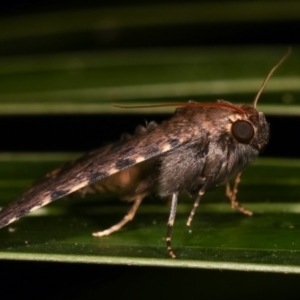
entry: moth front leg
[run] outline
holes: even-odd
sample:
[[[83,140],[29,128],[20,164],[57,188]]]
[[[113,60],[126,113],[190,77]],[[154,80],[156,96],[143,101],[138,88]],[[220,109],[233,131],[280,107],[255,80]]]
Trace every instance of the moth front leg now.
[[[231,190],[230,182],[227,182],[226,185],[226,195],[229,199],[231,203],[231,207],[234,209],[236,209],[244,214],[249,215],[247,216],[251,216],[254,214],[249,210],[245,209],[236,199],[236,198],[238,191],[238,186],[241,180],[241,178],[242,172],[238,173],[235,179],[235,181],[232,189]]]
[[[126,224],[134,218],[137,211],[144,197],[144,195],[139,195],[135,200],[131,208],[121,221],[107,229],[102,231],[93,233],[92,235],[95,237],[101,237],[110,235],[110,234],[119,230]]]

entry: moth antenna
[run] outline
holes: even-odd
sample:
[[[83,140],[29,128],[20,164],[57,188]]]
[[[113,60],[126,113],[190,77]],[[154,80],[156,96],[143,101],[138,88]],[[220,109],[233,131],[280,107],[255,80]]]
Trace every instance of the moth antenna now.
[[[231,109],[235,110],[241,114],[244,114],[244,111],[241,109],[232,104],[228,103],[219,103],[221,102],[213,103],[203,103],[193,102],[183,103],[177,102],[179,103],[170,103],[160,104],[146,105],[130,106],[126,106],[114,104],[112,105],[119,108],[129,109],[127,108],[146,108],[165,107],[219,107],[224,108]]]
[[[258,92],[253,102],[253,107],[256,108],[258,100],[261,94],[270,78],[278,67],[286,60],[291,53],[292,48],[290,47],[288,47],[288,49],[286,53],[275,66],[271,69],[269,73],[263,82],[263,83]]]

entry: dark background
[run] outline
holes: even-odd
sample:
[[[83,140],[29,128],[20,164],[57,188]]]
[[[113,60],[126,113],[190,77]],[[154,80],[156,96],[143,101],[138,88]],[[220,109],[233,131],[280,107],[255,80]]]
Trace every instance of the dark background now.
[[[59,152],[63,151],[72,152],[85,152],[92,149],[98,148],[103,144],[119,139],[123,132],[133,133],[138,124],[145,124],[145,120],[149,121],[154,120],[157,122],[163,121],[171,116],[167,114],[165,115],[144,114],[140,115],[119,115],[65,115],[51,116],[47,115],[43,116],[39,115],[25,116],[2,116],[0,119],[0,128],[9,128],[9,130],[2,131],[1,137],[5,142],[0,147],[1,151],[8,152]],[[280,157],[295,158],[299,157],[299,149],[297,145],[289,146],[289,142],[295,141],[295,132],[300,126],[300,118],[295,116],[284,117],[282,116],[267,116],[267,119],[271,126],[271,135],[269,143],[260,155],[263,157]],[[20,131],[24,132],[29,134],[20,134]]]
[[[74,299],[88,299],[104,297],[140,298],[169,297],[180,299],[184,297],[215,298],[231,298],[248,299],[265,295],[275,299],[282,298],[295,299],[299,298],[298,288],[300,279],[298,275],[273,274],[202,270],[172,269],[136,267],[46,263],[1,261],[0,289],[3,299],[13,296],[20,296],[25,299],[39,297],[43,299],[72,297]],[[49,44],[44,40],[44,46],[39,46],[34,38],[15,47],[15,40],[0,46],[0,56],[39,53],[105,49],[120,49],[154,47],[245,45],[291,45],[295,46],[299,45],[300,13],[299,20],[284,20],[241,23],[230,22],[224,23],[197,24],[181,26],[149,27],[123,31],[119,38],[108,42],[94,39],[94,32],[83,32],[70,43],[61,43]],[[10,130],[1,130],[0,152],[31,151],[86,151],[99,146],[99,135],[102,142],[117,140],[122,132],[132,132],[137,124],[144,123],[144,119],[161,121],[168,115],[130,116],[126,115],[122,116],[87,115],[31,116],[10,115],[0,117],[0,128]],[[144,5],[150,1],[115,1],[55,1],[24,1],[2,2],[0,9],[0,17],[17,16],[61,10],[82,9],[89,7],[128,6],[135,4]],[[299,157],[299,150],[295,147],[289,146],[289,142],[298,139],[295,135],[300,125],[300,119],[296,117],[266,116],[271,125],[271,141],[262,155],[277,157]],[[175,3],[175,1],[151,1],[151,3]],[[84,143],[78,143],[77,136],[84,136]],[[64,36],[56,38],[64,40]],[[95,128],[98,134],[95,138]],[[110,128],[109,132],[103,128]]]

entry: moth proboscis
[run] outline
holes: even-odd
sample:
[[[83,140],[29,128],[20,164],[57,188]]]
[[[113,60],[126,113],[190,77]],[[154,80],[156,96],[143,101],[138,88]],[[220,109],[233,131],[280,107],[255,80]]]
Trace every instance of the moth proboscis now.
[[[117,192],[122,200],[134,202],[131,208],[120,222],[106,230],[94,233],[93,236],[104,236],[118,230],[134,217],[137,210],[144,198],[153,192],[158,192],[163,197],[171,195],[172,199],[166,237],[167,249],[171,259],[176,257],[171,245],[171,234],[175,219],[179,192],[187,191],[191,195],[197,195],[195,202],[187,222],[189,227],[201,198],[206,191],[214,188],[221,184],[226,184],[226,194],[229,198],[233,207],[248,215],[253,214],[241,206],[236,200],[237,188],[241,173],[247,165],[257,157],[261,149],[267,144],[269,137],[269,126],[263,113],[256,110],[258,100],[270,77],[291,52],[291,48],[272,69],[264,81],[255,98],[252,106],[241,104],[233,104],[220,99],[215,103],[199,103],[192,101],[185,103],[176,103],[150,106],[177,106],[174,115],[168,120],[158,125],[154,122],[138,127],[134,135],[123,135],[121,140],[91,152],[59,169],[52,171],[28,190],[16,201],[1,210],[0,215],[0,229],[31,212],[62,197],[77,191],[84,194],[95,191],[104,192]],[[234,186],[230,188],[229,179],[236,177]]]

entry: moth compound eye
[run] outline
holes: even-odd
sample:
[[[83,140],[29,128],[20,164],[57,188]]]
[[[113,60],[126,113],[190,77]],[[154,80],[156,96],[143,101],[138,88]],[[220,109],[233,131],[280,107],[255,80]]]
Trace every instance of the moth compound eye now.
[[[254,135],[254,129],[251,123],[247,121],[241,120],[239,120],[234,123],[233,124],[231,130],[233,136],[238,142],[246,144],[250,142]]]

